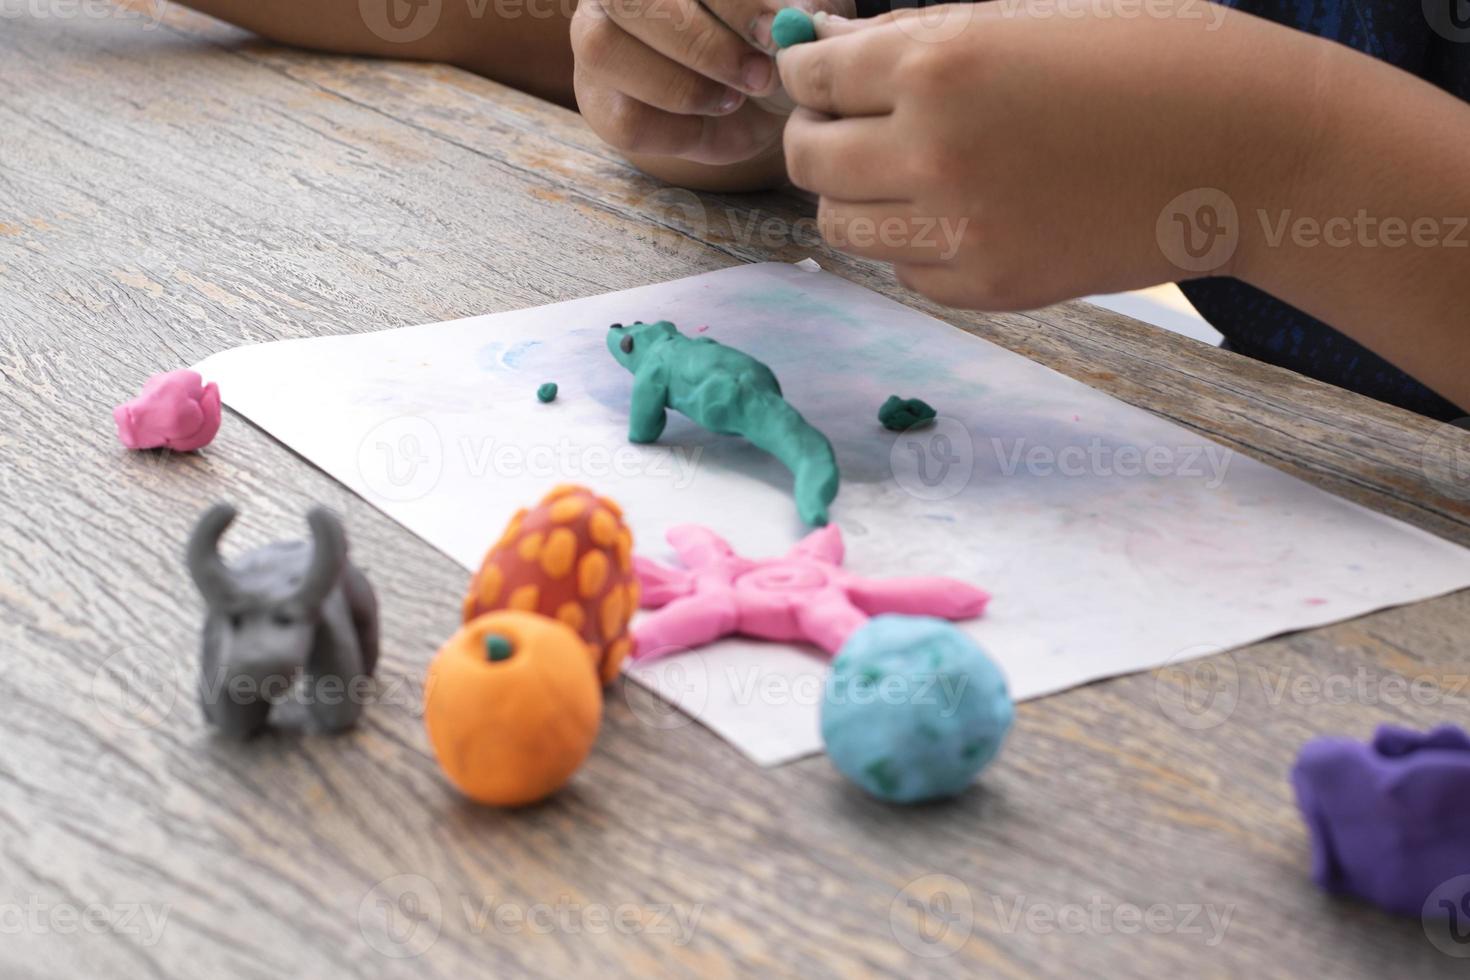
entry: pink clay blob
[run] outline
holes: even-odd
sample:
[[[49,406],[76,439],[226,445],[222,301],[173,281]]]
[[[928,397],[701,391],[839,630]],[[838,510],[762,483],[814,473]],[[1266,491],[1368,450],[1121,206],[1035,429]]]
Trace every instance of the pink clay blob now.
[[[148,380],[137,397],[116,407],[113,413],[119,439],[130,450],[165,448],[178,452],[189,452],[203,447],[213,440],[221,425],[221,402],[218,387],[213,383],[205,385],[199,373],[186,369],[155,375]]]

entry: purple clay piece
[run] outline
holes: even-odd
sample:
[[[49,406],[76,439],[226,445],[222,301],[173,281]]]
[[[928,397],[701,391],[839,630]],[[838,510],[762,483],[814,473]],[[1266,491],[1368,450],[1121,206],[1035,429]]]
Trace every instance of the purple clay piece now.
[[[206,720],[224,734],[244,738],[264,728],[273,705],[299,698],[312,725],[322,732],[338,732],[353,726],[362,710],[362,682],[374,673],[379,649],[378,607],[368,578],[348,560],[346,535],[340,521],[326,509],[315,508],[307,515],[312,541],[276,541],[243,555],[232,565],[226,565],[218,553],[218,542],[237,514],[233,507],[218,503],[202,516],[191,535],[186,554],[186,564],[207,605],[202,648],[201,700]]]
[[[1378,729],[1370,745],[1339,737],[1315,738],[1303,747],[1291,776],[1299,805],[1313,842],[1313,879],[1328,892],[1356,896],[1393,913],[1410,916],[1444,916],[1447,911],[1425,907],[1433,892],[1454,877],[1470,874],[1470,736],[1454,725],[1444,725],[1424,734],[1387,724]]]

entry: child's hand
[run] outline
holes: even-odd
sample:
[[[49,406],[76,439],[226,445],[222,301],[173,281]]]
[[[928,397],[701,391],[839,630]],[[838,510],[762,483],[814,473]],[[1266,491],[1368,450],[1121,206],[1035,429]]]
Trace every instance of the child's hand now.
[[[1273,89],[1252,82],[1271,67],[1288,32],[1199,0],[1109,7],[1097,0],[1068,9],[1064,0],[1028,10],[1024,0],[1001,2],[909,10],[863,22],[826,21],[820,40],[780,52],[780,72],[787,92],[800,106],[784,133],[787,168],[794,183],[821,195],[819,221],[831,245],[893,264],[902,283],[946,305],[993,309],[1031,308],[1089,293],[1119,291],[1202,273],[1230,273],[1231,255],[1214,268],[1185,271],[1170,261],[1156,226],[1170,200],[1199,188],[1221,188],[1242,208],[1259,200],[1254,190],[1288,180],[1299,158],[1281,150],[1300,134],[1300,118],[1272,102]]]
[[[785,116],[764,111],[750,99],[776,93],[780,82],[770,50],[770,21],[785,4],[779,0],[581,0],[570,25],[575,61],[575,88],[579,107],[593,129],[614,147],[630,155],[677,158],[702,164],[727,165],[778,153]],[[853,0],[817,0],[812,8],[851,12]]]

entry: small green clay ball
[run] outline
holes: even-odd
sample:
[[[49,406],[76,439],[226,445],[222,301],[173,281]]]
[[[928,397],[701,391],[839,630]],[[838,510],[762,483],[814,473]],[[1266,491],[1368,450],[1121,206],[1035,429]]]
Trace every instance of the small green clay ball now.
[[[537,391],[537,397],[540,402],[545,403],[550,403],[556,399],[558,392],[558,384],[551,382],[540,385]]]
[[[954,796],[964,791],[997,754],[1013,720],[1014,710],[1002,672],[977,644],[950,623],[936,618],[881,614],[853,633],[834,660],[824,692],[820,723],[827,754],[836,768],[872,795],[889,802],[912,803]]]
[[[881,406],[878,413],[878,419],[885,428],[894,431],[902,432],[931,421],[937,416],[936,410],[921,399],[902,399],[893,394]]]
[[[774,17],[771,28],[772,39],[776,46],[783,49],[797,44],[810,42],[816,40],[816,31],[812,16],[797,8],[787,7],[779,11]]]

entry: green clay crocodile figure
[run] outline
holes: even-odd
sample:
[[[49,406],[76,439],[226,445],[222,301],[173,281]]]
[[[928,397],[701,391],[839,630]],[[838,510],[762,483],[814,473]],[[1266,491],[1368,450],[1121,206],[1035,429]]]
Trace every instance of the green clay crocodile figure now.
[[[669,321],[613,325],[606,341],[615,359],[635,375],[628,436],[633,443],[652,443],[660,437],[666,424],[666,409],[673,408],[716,434],[742,436],[783,463],[795,476],[795,496],[801,520],[811,525],[828,524],[828,508],[838,492],[839,473],[831,443],[784,399],[774,373],[764,364],[746,354],[705,337],[687,338]]]

